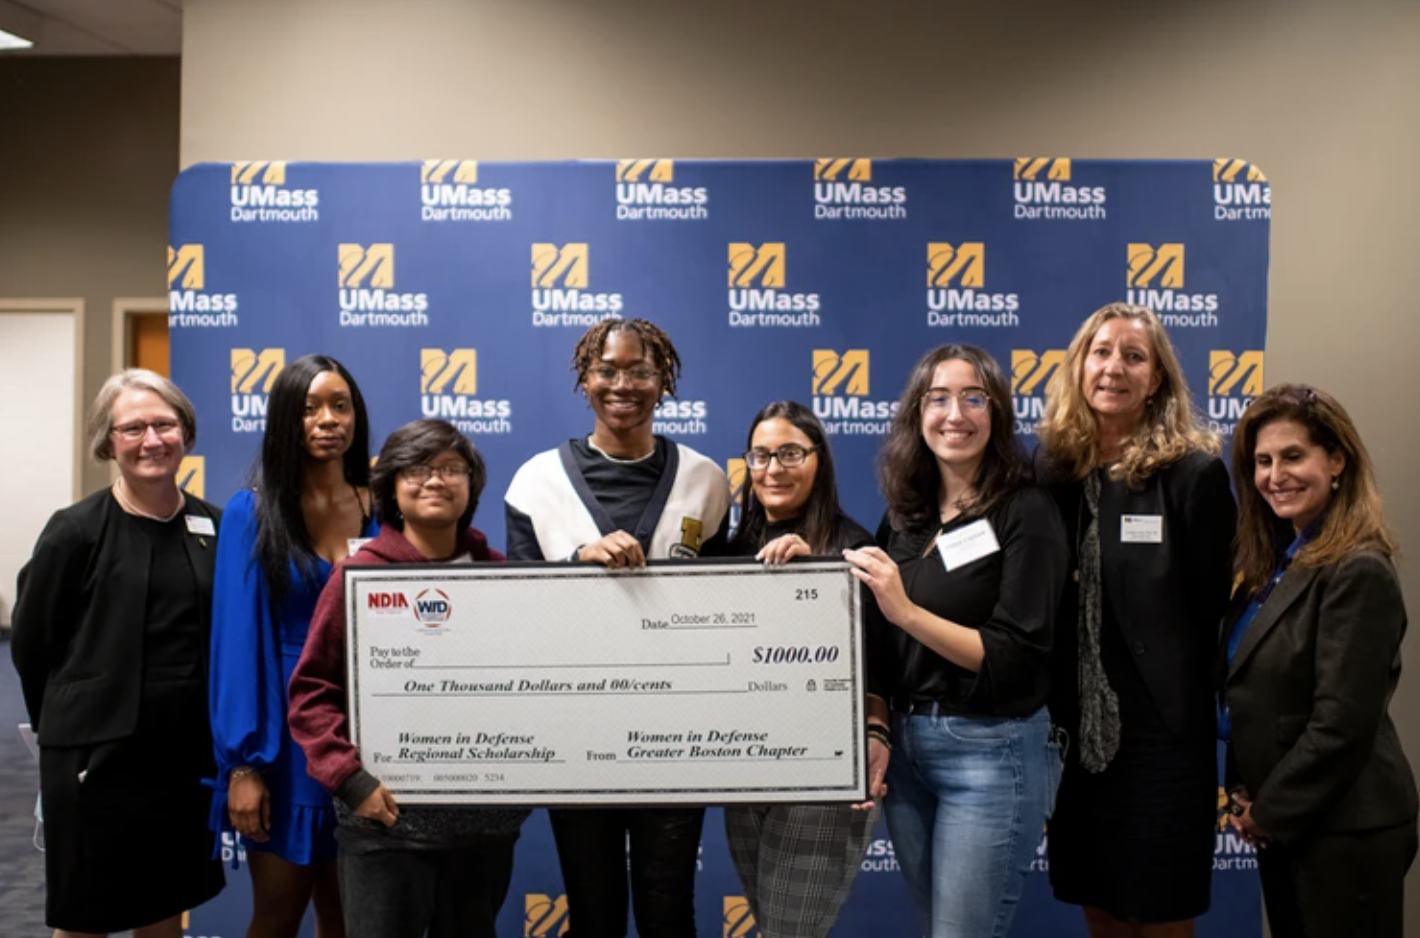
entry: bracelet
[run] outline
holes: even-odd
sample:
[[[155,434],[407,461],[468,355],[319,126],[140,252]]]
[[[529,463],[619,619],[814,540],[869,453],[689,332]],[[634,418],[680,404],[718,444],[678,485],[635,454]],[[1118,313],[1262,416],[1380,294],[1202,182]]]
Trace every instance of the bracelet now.
[[[229,783],[248,776],[255,776],[259,775],[258,770],[252,766],[242,765],[233,768],[229,773]]]
[[[892,749],[892,734],[888,728],[880,724],[868,724],[866,730],[866,734],[869,739],[876,739],[889,749]]]

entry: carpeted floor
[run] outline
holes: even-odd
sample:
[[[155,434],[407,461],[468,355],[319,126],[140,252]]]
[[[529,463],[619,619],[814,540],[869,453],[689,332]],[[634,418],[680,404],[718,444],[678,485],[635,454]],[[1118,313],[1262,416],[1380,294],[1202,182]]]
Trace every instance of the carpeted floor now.
[[[18,677],[11,664],[9,641],[0,641],[0,920],[5,938],[37,938],[51,934],[44,926],[44,880],[43,857],[32,844],[35,822],[33,815],[38,787],[38,765],[17,732],[17,724],[27,721]]]

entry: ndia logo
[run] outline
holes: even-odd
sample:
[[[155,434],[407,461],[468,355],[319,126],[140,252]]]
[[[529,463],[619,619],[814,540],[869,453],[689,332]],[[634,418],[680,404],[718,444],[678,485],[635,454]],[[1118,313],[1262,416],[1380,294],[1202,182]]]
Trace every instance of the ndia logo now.
[[[616,214],[617,220],[700,220],[708,218],[708,189],[702,186],[674,186],[675,161],[663,159],[618,160],[615,169],[617,209]]]
[[[429,299],[426,293],[404,293],[396,291],[395,246],[391,243],[373,243],[368,245],[340,243],[337,250],[340,317],[340,326],[428,326]]]
[[[207,258],[203,244],[184,244],[168,248],[168,283],[170,310],[169,327],[234,327],[238,325],[238,304],[236,294],[209,293],[206,288],[207,274]]]
[[[812,351],[813,369],[812,389],[814,414],[823,422],[826,433],[849,435],[873,435],[886,433],[898,404],[890,400],[869,400],[870,383],[869,378],[870,356],[868,349],[851,349],[841,352],[828,349],[817,349]]]
[[[588,244],[575,242],[561,245],[540,242],[531,244],[533,326],[574,326],[586,328],[606,319],[618,318],[624,306],[623,294],[594,292],[590,290],[590,261]]]
[[[1216,313],[1219,307],[1217,294],[1185,293],[1185,245],[1181,243],[1165,243],[1155,246],[1143,243],[1128,243],[1127,248],[1127,302],[1149,308],[1157,314],[1164,325],[1170,327],[1216,327],[1219,321]]]
[[[729,324],[733,327],[812,327],[822,324],[818,311],[821,305],[819,294],[787,291],[787,250],[784,242],[768,242],[757,246],[751,243],[731,242],[728,247]]]
[[[265,348],[258,350],[233,347],[230,351],[232,427],[233,433],[261,433],[265,431],[269,392],[285,364],[285,348]]]
[[[235,223],[258,222],[273,222],[286,223],[319,221],[319,192],[312,188],[292,188],[287,186],[287,165],[285,161],[244,161],[233,164],[230,171],[231,221]]]
[[[1044,414],[1048,386],[1065,360],[1066,349],[1051,349],[1039,352],[1034,350],[1014,349],[1011,354],[1013,407],[1015,418],[1015,429],[1018,434],[1034,434],[1038,423]]]
[[[452,349],[426,348],[421,350],[421,411],[424,417],[449,420],[464,435],[506,434],[512,432],[511,418],[511,403],[507,400],[479,398],[478,393],[477,350],[473,348]]]
[[[1106,218],[1104,186],[1071,185],[1073,173],[1072,161],[1067,158],[1016,158],[1013,169],[1015,206],[1014,217],[1018,219],[1073,220],[1097,220]]]
[[[506,188],[482,186],[478,185],[479,171],[477,160],[425,160],[420,169],[421,219],[427,222],[473,222],[506,221],[512,219],[512,191]]]
[[[986,282],[986,245],[982,242],[962,242],[955,245],[944,242],[932,242],[927,245],[927,325],[948,327],[971,326],[1008,327],[1019,326],[1019,296],[1014,293],[993,293],[984,289]]]
[[[907,189],[903,186],[873,185],[873,163],[871,159],[831,158],[815,160],[813,173],[814,177],[815,218],[822,220],[899,220],[907,218]]]
[[[1230,436],[1247,406],[1264,391],[1264,353],[1260,349],[1237,352],[1230,350],[1211,350],[1209,354],[1209,381],[1208,414],[1210,428],[1224,436]]]

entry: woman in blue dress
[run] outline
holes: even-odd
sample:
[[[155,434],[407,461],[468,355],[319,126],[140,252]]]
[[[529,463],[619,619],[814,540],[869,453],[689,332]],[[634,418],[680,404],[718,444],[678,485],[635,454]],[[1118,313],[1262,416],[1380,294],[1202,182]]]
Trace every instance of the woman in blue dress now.
[[[286,723],[288,682],[303,649],[316,602],[334,566],[350,553],[350,539],[377,534],[371,510],[368,423],[363,399],[351,374],[333,358],[308,354],[281,371],[269,396],[266,434],[251,486],[236,493],[227,506],[216,562],[209,703],[218,771],[211,821],[214,830],[234,830],[242,836],[252,877],[253,915],[246,938],[295,938],[308,904],[314,903],[319,938],[340,938],[344,933],[335,864],[335,819],[330,797],[307,773],[304,753],[292,740]]]

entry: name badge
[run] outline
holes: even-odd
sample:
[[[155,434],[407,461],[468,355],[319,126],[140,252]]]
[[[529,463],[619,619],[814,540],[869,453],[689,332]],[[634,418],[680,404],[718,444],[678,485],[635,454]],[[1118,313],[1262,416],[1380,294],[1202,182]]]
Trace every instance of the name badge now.
[[[186,527],[189,534],[200,535],[215,536],[216,532],[215,525],[210,517],[202,516],[188,515],[185,517]]]
[[[989,522],[983,519],[953,531],[940,535],[937,540],[937,547],[947,570],[951,571],[999,551],[1000,545]]]
[[[1120,538],[1122,543],[1163,543],[1163,520],[1161,515],[1122,515],[1121,520],[1121,531]]]
[[[357,537],[355,538],[349,538],[347,542],[348,548],[348,555],[353,555],[359,551],[364,545],[370,542],[374,538],[364,537]]]

